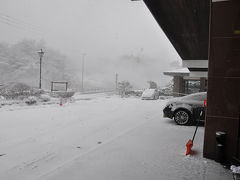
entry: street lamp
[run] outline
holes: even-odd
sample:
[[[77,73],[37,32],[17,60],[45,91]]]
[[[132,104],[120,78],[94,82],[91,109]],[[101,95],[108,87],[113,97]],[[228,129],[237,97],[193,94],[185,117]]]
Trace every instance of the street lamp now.
[[[41,89],[41,70],[42,62],[42,58],[44,54],[43,50],[41,48],[41,50],[37,52],[40,58],[40,78],[39,85],[39,89]]]

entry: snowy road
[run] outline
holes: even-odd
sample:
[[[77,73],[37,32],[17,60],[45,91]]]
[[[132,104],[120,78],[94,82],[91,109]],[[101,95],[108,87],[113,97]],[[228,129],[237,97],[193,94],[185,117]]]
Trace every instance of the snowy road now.
[[[230,174],[220,166],[209,160],[201,158],[204,128],[200,126],[194,145],[197,155],[189,157],[184,157],[186,141],[192,136],[195,127],[186,127],[176,126],[171,120],[162,118],[162,108],[164,104],[164,100],[150,101],[145,101],[135,98],[127,98],[123,99],[116,96],[99,95],[83,95],[77,98],[77,102],[64,104],[62,108],[58,105],[52,105],[11,108],[1,108],[0,113],[0,158],[0,180],[19,180],[52,179],[63,180],[72,179],[97,180],[118,179],[138,179],[212,179],[216,177],[219,179],[226,179],[230,178]]]

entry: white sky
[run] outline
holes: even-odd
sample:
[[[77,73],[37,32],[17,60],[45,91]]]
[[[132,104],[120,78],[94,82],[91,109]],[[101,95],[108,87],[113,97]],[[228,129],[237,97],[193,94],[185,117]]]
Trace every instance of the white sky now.
[[[133,2],[129,0],[0,0],[0,25],[1,41],[12,43],[18,42],[24,38],[28,38],[45,41],[47,46],[59,50],[76,61],[80,61],[81,53],[87,53],[86,59],[109,58],[118,58],[124,55],[132,55],[146,57],[153,59],[158,59],[158,61],[154,61],[155,66],[161,66],[161,69],[169,70],[169,65],[171,61],[180,61],[180,58],[145,5],[142,1],[137,2]],[[11,22],[5,20],[6,15],[17,19],[18,24],[13,26]],[[163,76],[160,71],[158,76]]]

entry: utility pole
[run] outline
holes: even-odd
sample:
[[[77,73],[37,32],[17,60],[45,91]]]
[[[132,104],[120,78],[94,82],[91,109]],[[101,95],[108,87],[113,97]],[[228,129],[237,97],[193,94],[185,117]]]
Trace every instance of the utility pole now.
[[[40,59],[40,76],[39,85],[39,89],[41,89],[41,79],[42,65],[42,58],[44,54],[43,50],[42,49],[36,53],[40,54],[39,55]]]
[[[83,53],[82,56],[82,91],[84,91],[84,59],[86,55],[86,53]]]
[[[118,73],[116,73],[116,77],[115,81],[116,85],[116,93],[118,90]]]

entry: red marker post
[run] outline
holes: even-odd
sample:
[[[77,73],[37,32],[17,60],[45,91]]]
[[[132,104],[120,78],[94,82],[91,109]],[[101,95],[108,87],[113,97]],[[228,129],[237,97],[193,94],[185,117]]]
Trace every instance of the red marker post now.
[[[60,104],[58,105],[62,106],[63,105],[62,100],[62,98],[60,98]]]
[[[207,104],[207,99],[205,99],[203,105],[204,108]]]

